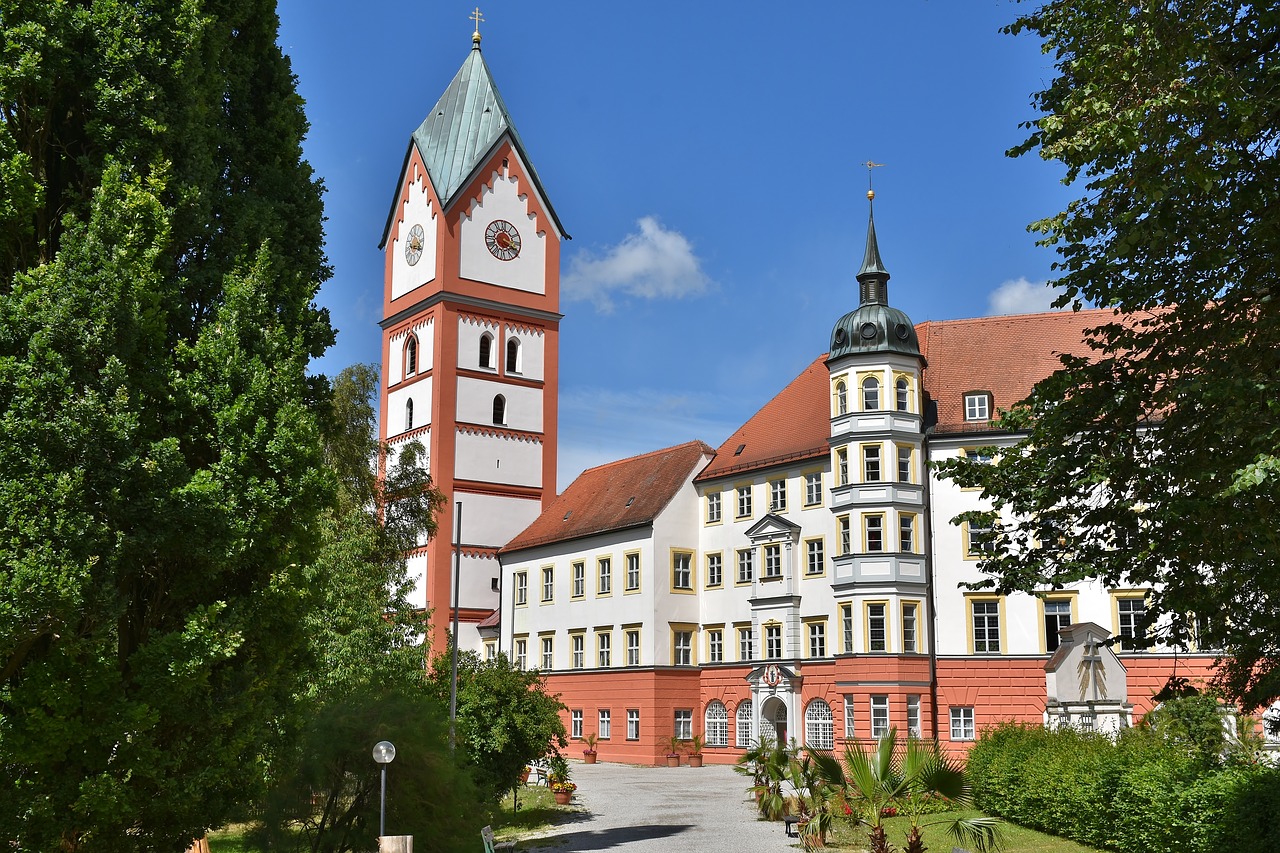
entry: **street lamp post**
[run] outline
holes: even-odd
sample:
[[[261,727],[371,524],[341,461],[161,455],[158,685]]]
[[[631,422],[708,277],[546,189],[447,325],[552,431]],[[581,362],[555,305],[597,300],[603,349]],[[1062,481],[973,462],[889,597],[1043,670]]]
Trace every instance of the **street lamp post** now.
[[[386,789],[386,775],[387,765],[394,759],[396,752],[394,745],[388,741],[379,741],[373,749],[373,758],[381,767],[381,792],[380,815],[380,826],[379,837],[385,836],[385,811]]]

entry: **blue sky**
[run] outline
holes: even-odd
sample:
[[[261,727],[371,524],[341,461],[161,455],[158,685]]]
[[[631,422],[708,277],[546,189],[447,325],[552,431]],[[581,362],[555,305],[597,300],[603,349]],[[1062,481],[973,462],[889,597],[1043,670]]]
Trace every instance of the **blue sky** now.
[[[1053,251],[1037,247],[1027,224],[1061,210],[1072,196],[1055,164],[1003,155],[1026,135],[1018,124],[1035,117],[1029,97],[1054,75],[1035,38],[999,33],[1020,11],[1011,0],[814,0],[798,5],[757,0],[623,3],[577,0],[492,0],[481,5],[484,56],[570,240],[562,246],[560,490],[584,467],[696,438],[716,446],[824,350],[834,320],[855,306],[867,221],[867,159],[887,165],[875,170],[876,224],[892,302],[918,322],[1047,308]],[[326,185],[328,254],[335,273],[319,295],[339,330],[338,343],[315,369],[334,374],[350,363],[378,361],[383,259],[377,248],[408,140],[468,54],[474,5],[436,0],[383,0],[354,7],[338,0],[280,0],[281,46],[291,58],[312,127],[304,151]]]

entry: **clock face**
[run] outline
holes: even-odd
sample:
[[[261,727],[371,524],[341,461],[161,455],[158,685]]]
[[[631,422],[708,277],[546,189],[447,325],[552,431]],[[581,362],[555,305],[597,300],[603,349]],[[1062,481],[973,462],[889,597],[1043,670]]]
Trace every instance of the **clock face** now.
[[[521,237],[516,227],[506,220],[497,219],[490,223],[486,230],[485,239],[486,245],[491,254],[500,260],[509,261],[517,257],[521,248]]]
[[[405,247],[405,256],[408,264],[415,265],[420,259],[423,251],[425,236],[422,225],[414,225],[409,232],[409,238]]]

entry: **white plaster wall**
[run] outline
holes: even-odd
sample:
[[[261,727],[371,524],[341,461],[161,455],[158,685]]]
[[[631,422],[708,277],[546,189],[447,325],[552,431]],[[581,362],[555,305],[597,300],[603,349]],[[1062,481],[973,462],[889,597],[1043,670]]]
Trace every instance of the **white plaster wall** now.
[[[462,539],[464,543],[492,547],[501,547],[535,520],[541,511],[541,506],[538,500],[484,494],[462,493],[454,496],[463,504]]]
[[[526,327],[508,324],[504,329],[504,338],[501,343],[502,365],[505,374],[507,340],[513,337],[519,340],[521,348],[520,364],[519,369],[514,375],[530,380],[541,381],[545,376],[545,337],[542,331]]]
[[[464,369],[492,371],[496,376],[504,354],[502,344],[500,323],[496,320],[475,317],[468,315],[459,316],[458,337],[458,359],[457,366]],[[491,355],[491,366],[482,366],[479,362],[479,346],[481,337],[487,332],[493,339]]]
[[[464,609],[471,608],[492,609],[498,607],[500,594],[492,589],[492,581],[500,577],[500,568],[497,558],[493,556],[467,553],[464,548],[459,567],[459,597],[460,607]],[[464,526],[467,521],[464,510]],[[452,563],[449,568],[451,573],[453,569]]]
[[[509,429],[533,432],[541,432],[543,428],[543,389],[508,384],[479,378],[459,377],[457,394],[458,419],[460,423],[505,427]],[[495,396],[501,394],[506,398],[505,414],[506,423],[498,425],[493,424],[493,403]]]
[[[428,606],[425,582],[427,567],[427,555],[423,553],[418,555],[411,555],[406,559],[407,576],[413,583],[412,591],[409,596],[409,600],[412,606],[420,609]]]
[[[412,429],[427,425],[431,422],[431,404],[433,389],[433,377],[426,377],[416,382],[399,387],[389,392],[387,414],[388,421],[386,433],[390,437],[406,431],[406,402],[412,398],[414,405]]]
[[[525,439],[515,439],[482,431],[476,432],[459,430],[456,438],[455,475],[458,479],[536,487],[542,486],[542,463],[543,451],[541,442]]]
[[[460,275],[465,278],[528,292],[545,294],[546,250],[547,233],[535,230],[538,218],[529,210],[527,190],[519,186],[519,180],[503,172],[493,171],[479,198],[472,201],[469,211],[462,219],[460,230]],[[496,219],[503,219],[513,224],[521,236],[521,249],[519,255],[510,261],[499,260],[490,253],[485,244],[485,233],[489,224]]]
[[[392,254],[392,299],[396,299],[433,280],[435,275],[439,225],[439,219],[429,196],[425,171],[415,164],[411,168],[407,201],[401,205],[399,213],[400,219],[397,236],[389,248]],[[415,265],[409,265],[406,259],[405,250],[411,228],[416,224],[422,224],[424,233],[424,244],[421,257]]]
[[[417,370],[414,375],[430,371],[433,365],[433,348],[434,326],[433,318],[426,318],[391,336],[388,343],[387,384],[393,386],[409,378],[404,375],[404,353],[405,343],[410,333],[418,337]]]

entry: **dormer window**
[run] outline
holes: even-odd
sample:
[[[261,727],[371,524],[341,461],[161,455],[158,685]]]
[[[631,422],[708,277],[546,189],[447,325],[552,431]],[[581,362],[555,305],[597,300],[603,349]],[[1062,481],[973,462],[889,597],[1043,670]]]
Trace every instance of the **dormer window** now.
[[[877,378],[871,375],[862,381],[863,411],[871,411],[880,409],[880,384]]]
[[[974,392],[965,394],[964,403],[965,421],[970,422],[989,421],[991,417],[991,395],[987,392]]]

